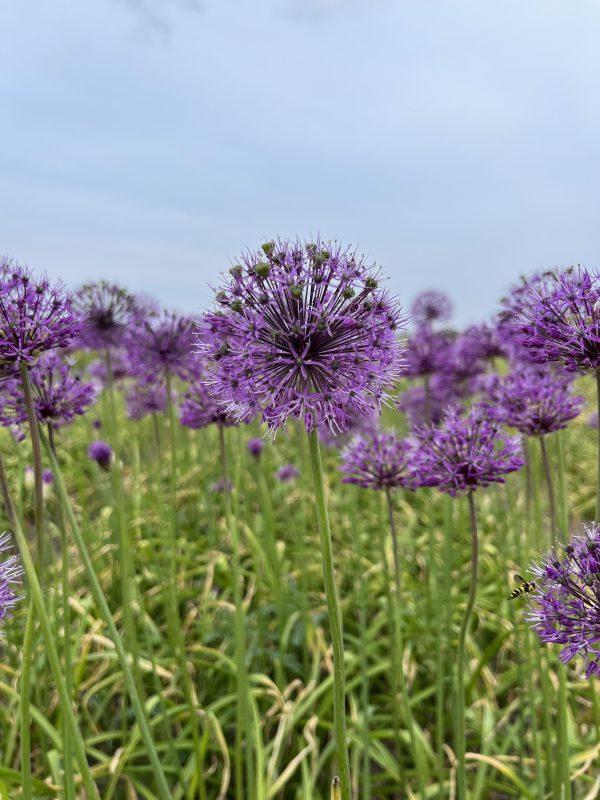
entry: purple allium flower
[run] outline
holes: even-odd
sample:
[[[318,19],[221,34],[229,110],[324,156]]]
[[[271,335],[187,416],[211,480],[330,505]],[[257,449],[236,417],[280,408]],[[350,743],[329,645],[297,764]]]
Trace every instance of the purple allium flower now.
[[[214,494],[221,493],[227,490],[230,494],[233,489],[233,482],[229,479],[226,480],[222,478],[217,481],[213,483],[209,486],[209,491]]]
[[[111,353],[111,365],[112,379],[114,382],[121,381],[130,376],[130,370],[124,354],[122,350],[113,350]],[[108,386],[109,379],[106,358],[99,358],[90,363],[88,370],[91,376],[105,386]]]
[[[204,378],[196,378],[187,388],[180,410],[180,420],[182,425],[195,429],[205,428],[212,424],[231,426],[237,424],[235,420],[226,413],[224,404],[209,391],[209,386]]]
[[[411,318],[419,325],[428,325],[436,321],[444,322],[450,320],[453,309],[452,302],[445,293],[437,290],[427,290],[420,293],[415,299],[410,309]]]
[[[98,440],[90,444],[87,451],[89,458],[97,462],[102,469],[109,471],[114,459],[114,454],[112,448],[105,442]]]
[[[437,424],[442,418],[444,412],[449,405],[454,405],[464,396],[464,392],[458,392],[453,382],[443,373],[438,373],[431,377],[426,388],[424,385],[411,386],[400,394],[397,403],[399,409],[405,413],[411,427],[426,423]]]
[[[121,287],[103,280],[99,282],[87,284],[81,287],[74,297],[73,302],[75,308],[83,318],[83,327],[77,338],[80,345],[86,348],[96,350],[114,348],[120,346],[127,325],[131,322],[135,307],[135,297]]]
[[[600,526],[595,522],[584,526],[584,535],[573,535],[568,544],[551,549],[541,562],[533,564],[531,571],[535,579],[536,591],[529,595],[528,619],[543,642],[558,644],[563,646],[560,656],[561,662],[566,663],[579,654],[584,657],[587,678],[600,672]]]
[[[407,342],[406,363],[405,374],[409,377],[420,377],[432,375],[446,368],[449,360],[455,335],[445,331],[434,332],[430,327],[422,325],[411,334]]]
[[[470,326],[459,336],[454,345],[454,358],[469,362],[492,359],[506,356],[506,351],[497,327],[484,324]]]
[[[343,482],[356,484],[366,489],[386,490],[401,487],[414,488],[414,476],[412,472],[412,466],[414,459],[414,442],[398,437],[394,431],[374,431],[370,433],[356,435],[341,453],[342,462],[340,470],[344,476]]]
[[[41,353],[54,348],[66,346],[81,328],[80,320],[73,310],[70,297],[66,292],[62,283],[50,283],[47,278],[36,276],[28,269],[15,264],[0,273],[0,378],[15,375],[21,363],[33,365]]]
[[[240,420],[248,420],[259,412],[271,431],[285,425],[289,418],[302,420],[307,432],[325,425],[342,432],[349,426],[349,412],[366,415],[387,399],[386,390],[392,386],[402,369],[402,349],[396,336],[404,322],[398,305],[379,286],[379,277],[354,250],[343,249],[336,243],[307,243],[279,240],[264,244],[261,252],[247,254],[230,271],[230,279],[216,297],[221,310],[204,316],[199,346],[213,366],[211,381],[218,394],[224,398],[227,411]]]
[[[253,438],[248,441],[247,446],[248,451],[254,458],[258,459],[261,455],[264,448],[264,440],[257,438]]]
[[[194,364],[198,357],[193,352],[195,340],[194,320],[190,317],[164,310],[137,314],[135,320],[128,328],[124,339],[128,362],[131,373],[146,379],[150,378],[155,382],[164,379],[166,375],[177,376],[185,380],[194,376]]]
[[[98,430],[102,428],[102,421],[98,418],[97,418],[93,420],[92,425],[95,430]]]
[[[54,478],[52,470],[48,469],[44,469],[42,475],[42,479],[44,484],[49,485],[53,484],[54,480]]]
[[[126,396],[127,416],[132,420],[137,421],[153,413],[162,413],[166,411],[167,407],[167,391],[164,384],[157,384],[150,380],[137,380],[128,390]]]
[[[562,363],[568,371],[587,371],[597,369],[600,365],[600,275],[578,267],[554,273],[546,273],[531,284],[525,299],[515,313],[523,344],[531,350],[534,359],[540,363],[551,361]]]
[[[414,468],[417,484],[424,486],[436,486],[453,496],[487,486],[494,482],[504,482],[503,475],[523,467],[521,436],[510,437],[502,431],[498,422],[489,418],[485,407],[475,404],[466,416],[461,416],[457,408],[449,408],[439,426],[425,425],[415,430],[415,451]]]
[[[12,556],[0,563],[0,621],[6,617],[10,610],[20,598],[15,591],[14,586],[20,584],[23,571],[19,564],[19,560],[17,556]],[[4,552],[10,548],[10,538],[8,534],[2,534],[0,537],[0,552]]]
[[[584,397],[572,394],[572,378],[565,373],[561,374],[544,366],[523,365],[495,382],[488,390],[489,406],[489,414],[499,421],[529,436],[541,436],[565,428],[568,421],[579,415],[584,403]]]
[[[30,367],[30,375],[36,415],[40,424],[50,424],[55,428],[71,423],[76,416],[85,414],[89,406],[94,403],[97,397],[97,389],[93,384],[82,381],[60,357],[55,351],[42,355],[35,365]],[[12,379],[4,383],[0,397],[0,424],[6,427],[27,422],[28,415],[23,390],[20,380]]]
[[[298,478],[300,474],[299,470],[295,466],[291,464],[286,464],[277,470],[276,475],[277,479],[282,482],[289,482],[294,480]]]

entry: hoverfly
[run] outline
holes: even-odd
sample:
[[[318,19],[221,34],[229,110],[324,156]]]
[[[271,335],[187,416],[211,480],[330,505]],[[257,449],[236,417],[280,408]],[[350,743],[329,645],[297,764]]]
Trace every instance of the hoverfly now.
[[[515,574],[515,579],[519,584],[510,594],[507,599],[514,599],[522,595],[530,593],[534,591],[537,587],[534,581],[528,581],[524,579],[521,575]]]

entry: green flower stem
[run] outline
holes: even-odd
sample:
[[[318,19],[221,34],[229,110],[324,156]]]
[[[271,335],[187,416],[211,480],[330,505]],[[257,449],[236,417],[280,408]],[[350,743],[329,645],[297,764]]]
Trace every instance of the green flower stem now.
[[[466,746],[465,735],[465,717],[466,713],[465,682],[466,639],[472,616],[476,597],[478,574],[479,546],[476,512],[473,489],[468,494],[468,499],[470,519],[471,541],[470,584],[469,593],[460,629],[457,662],[457,691],[455,712],[456,716],[456,742],[455,747],[457,762],[457,797],[462,798],[467,798],[466,766],[465,761]]]
[[[80,770],[83,784],[88,800],[100,800],[100,796],[87,761],[84,742],[66,685],[55,642],[55,633],[47,613],[45,601],[28,544],[19,520],[14,513],[14,508],[11,501],[3,459],[0,454],[0,482],[1,490],[7,509],[7,513],[13,528],[13,532],[20,554],[30,593],[42,631],[46,647],[46,653],[59,697],[61,709],[69,724],[72,740]],[[166,795],[164,800],[171,800]],[[55,481],[57,476],[55,471]]]
[[[172,396],[172,376],[167,370],[166,378],[167,412],[169,425],[170,445],[170,504],[171,522],[169,526],[170,537],[169,542],[169,577],[168,584],[170,635],[177,657],[186,701],[189,711],[194,753],[195,775],[194,780],[201,797],[205,797],[205,789],[203,763],[203,754],[197,709],[198,704],[192,678],[188,667],[185,643],[179,611],[177,592],[178,583],[177,556],[178,547],[177,540],[178,531],[177,514],[177,464],[176,457],[177,451],[175,411]],[[190,791],[190,797],[193,797],[193,787]]]
[[[26,364],[21,362],[20,371],[29,424],[32,450],[35,489],[35,505],[34,510],[38,568],[43,578],[44,558],[44,504],[42,470],[42,456],[38,425],[29,372]]]
[[[246,650],[245,627],[242,594],[242,575],[239,537],[236,518],[232,510],[227,452],[224,427],[219,424],[219,439],[227,526],[232,539],[232,564],[235,617],[235,654],[236,676],[236,724],[234,758],[235,798],[241,800],[245,797],[242,750],[245,734],[248,729],[249,710],[248,703],[249,684],[246,669]],[[247,736],[245,752],[247,779],[252,773],[252,752],[250,736]]]
[[[332,540],[325,496],[325,489],[318,435],[314,429],[308,436],[309,440],[316,508],[321,547],[323,575],[333,650],[334,732],[338,758],[338,766],[341,785],[341,800],[350,800],[350,770],[347,746],[345,702],[345,673],[342,619],[334,572]]]
[[[31,716],[30,712],[31,708],[30,694],[31,690],[31,668],[35,623],[35,615],[34,604],[30,603],[27,616],[22,648],[22,665],[19,698],[20,696],[20,754],[22,789],[22,800],[32,800],[31,734],[30,730]]]
[[[403,668],[404,654],[404,643],[402,625],[402,596],[401,569],[398,537],[395,519],[392,494],[391,490],[386,489],[386,496],[389,526],[392,543],[396,597],[394,613],[394,628],[397,651],[398,675],[404,710],[404,714],[409,733],[413,759],[416,769],[420,795],[422,800],[426,799],[426,767],[416,734],[416,727]]]
[[[42,435],[42,440],[51,463],[54,476],[54,483],[60,500],[66,513],[71,529],[89,584],[92,595],[100,613],[107,627],[109,635],[114,644],[120,666],[123,672],[124,682],[130,697],[132,705],[157,783],[157,793],[161,800],[173,800],[158,753],[155,746],[143,705],[136,687],[132,669],[129,662],[129,657],[116,626],[96,573],[83,536],[76,519],[64,483],[58,462],[51,450],[46,438]],[[90,797],[97,797],[97,792],[91,793],[87,790]],[[78,752],[78,759],[81,769],[81,759]],[[43,601],[40,594],[40,601],[43,609]],[[75,732],[80,735],[76,727]],[[74,742],[78,749],[79,744]]]
[[[550,535],[550,546],[554,545],[557,534],[557,524],[556,505],[554,487],[550,462],[544,436],[539,437],[545,478],[547,487],[551,526]]]
[[[71,612],[69,604],[70,585],[68,547],[68,541],[67,532],[62,505],[58,503],[57,511],[61,546],[61,596],[63,631],[63,650],[65,677],[65,681],[69,697],[73,698],[73,673],[71,653]],[[63,771],[63,788],[64,800],[75,800],[73,760],[71,736],[67,720],[63,715],[64,760]],[[54,430],[51,423],[48,423],[48,441],[53,453],[56,454]]]

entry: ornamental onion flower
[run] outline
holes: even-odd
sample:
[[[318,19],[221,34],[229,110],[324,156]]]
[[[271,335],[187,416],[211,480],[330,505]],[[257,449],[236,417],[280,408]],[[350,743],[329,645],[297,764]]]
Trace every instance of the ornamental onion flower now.
[[[235,420],[226,413],[224,404],[220,403],[217,397],[209,390],[209,386],[204,378],[198,377],[189,384],[180,407],[180,421],[182,425],[194,429],[201,429],[213,424],[229,426],[237,424]]]
[[[177,376],[184,380],[193,376],[194,363],[197,357],[193,354],[194,338],[194,319],[164,309],[160,311],[148,309],[137,313],[134,320],[127,329],[124,341],[127,360],[131,374],[157,382]]]
[[[17,556],[12,556],[0,563],[0,622],[4,619],[19,599],[14,587],[20,585],[23,572]],[[0,554],[10,548],[10,537],[7,533],[0,535]]]
[[[412,465],[414,461],[414,442],[400,438],[394,431],[373,431],[369,433],[356,435],[342,451],[340,471],[344,475],[343,482],[355,484],[367,489],[386,490],[402,487],[414,488],[414,476],[412,472]]]
[[[216,297],[219,311],[204,315],[199,347],[213,366],[210,380],[232,416],[245,420],[259,413],[272,431],[286,424],[289,418],[301,420],[307,432],[326,425],[336,432],[348,429],[350,411],[362,415],[378,410],[402,369],[402,352],[397,336],[404,322],[397,303],[379,287],[380,277],[355,250],[345,249],[335,243],[307,243],[279,240],[265,244],[262,252],[246,254],[230,271],[230,277]]]
[[[299,470],[292,464],[286,464],[281,467],[277,470],[276,475],[277,479],[281,482],[290,482],[297,479],[300,474]]]
[[[105,442],[98,440],[90,444],[87,451],[89,458],[96,462],[104,471],[109,471],[114,460],[114,454],[112,448]]]
[[[89,406],[95,402],[98,394],[96,385],[81,380],[56,352],[50,352],[41,356],[37,363],[29,369],[35,412],[39,424],[49,425],[54,429],[72,423],[76,416],[85,414]],[[0,388],[0,424],[7,427],[15,424],[19,425],[27,421],[28,413],[22,383],[18,380],[12,379],[5,382]]]
[[[572,377],[565,373],[560,373],[545,366],[526,364],[515,368],[508,374],[499,378],[488,390],[489,403],[486,403],[490,415],[499,421],[529,436],[542,436],[566,427],[568,421],[576,417],[581,412],[585,397],[576,395],[572,392]]]
[[[600,276],[580,267],[560,271],[546,273],[531,284],[520,305],[515,312],[515,321],[519,326],[524,346],[530,349],[535,360],[539,362],[554,361],[562,363],[568,371],[581,372],[597,369],[600,365]]]
[[[126,404],[128,417],[132,420],[138,421],[151,414],[165,412],[167,408],[167,391],[164,384],[158,384],[151,380],[138,380],[129,387],[126,396]]]
[[[264,448],[264,440],[257,438],[253,438],[248,441],[247,446],[247,450],[254,458],[259,459],[261,455]]]
[[[453,309],[452,302],[446,294],[438,290],[426,290],[417,295],[410,308],[410,317],[419,325],[429,325],[434,322],[446,322],[451,318]]]
[[[530,570],[534,578],[536,589],[529,597],[529,607],[526,615],[541,641],[562,646],[559,659],[566,664],[578,655],[583,656],[586,678],[600,673],[600,525],[595,522],[585,526],[583,535],[573,535],[568,544],[551,548],[542,560],[533,564]]]
[[[501,430],[500,423],[490,417],[486,408],[476,403],[465,417],[461,415],[458,407],[452,407],[447,410],[439,426],[422,426],[415,430],[415,476],[421,486],[436,486],[442,491],[453,495],[470,492],[495,482],[504,482],[504,474],[517,470],[523,466],[521,437],[509,436]]]
[[[73,308],[70,296],[61,282],[51,283],[46,277],[36,276],[27,268],[14,264],[0,272],[0,378],[10,377],[18,373],[21,363],[30,366],[35,363],[40,354],[54,348],[66,346],[81,329],[81,321]]]
[[[97,350],[103,350],[117,348],[121,343],[127,326],[132,320],[136,305],[134,296],[122,287],[104,280],[83,285],[74,296],[73,301],[75,309],[79,312],[83,319],[83,325],[77,339],[79,345],[88,349]]]

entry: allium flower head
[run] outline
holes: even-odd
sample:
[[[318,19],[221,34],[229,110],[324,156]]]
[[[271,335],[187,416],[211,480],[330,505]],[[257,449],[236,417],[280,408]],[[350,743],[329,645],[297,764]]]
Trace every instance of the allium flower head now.
[[[498,422],[490,418],[485,407],[475,404],[466,416],[462,416],[457,408],[449,408],[439,426],[425,425],[415,430],[415,458],[413,466],[418,484],[424,486],[436,486],[441,490],[453,496],[498,482],[504,482],[504,474],[514,471],[523,466],[521,437],[517,436],[511,437],[502,431]]]
[[[414,444],[397,436],[393,431],[374,431],[355,436],[342,452],[340,470],[344,476],[343,482],[356,484],[366,489],[385,490],[401,487],[414,488],[414,476],[412,472],[412,464],[414,460]]]
[[[19,598],[15,591],[15,586],[20,584],[23,571],[19,564],[19,560],[17,556],[12,556],[0,563],[0,621],[4,619],[15,604]],[[2,534],[0,537],[0,553],[5,551],[10,548],[10,538],[8,534]]]
[[[379,286],[379,276],[356,252],[333,243],[306,243],[279,240],[264,245],[262,251],[245,255],[230,271],[230,277],[216,297],[220,310],[204,316],[199,345],[213,366],[211,381],[232,415],[245,420],[259,413],[272,431],[280,427],[290,418],[301,420],[307,431],[326,425],[335,431],[345,431],[349,424],[350,412],[365,415],[380,407],[402,368],[402,352],[397,335],[404,321],[397,304]]]
[[[197,357],[193,354],[194,344],[194,319],[167,310],[157,311],[151,310],[137,315],[133,323],[129,326],[124,340],[129,365],[131,373],[144,378],[151,378],[155,382],[169,374],[186,380],[193,375],[194,362]]]
[[[247,446],[248,451],[254,458],[258,459],[261,455],[264,448],[264,440],[257,438],[253,438],[248,441]]]
[[[85,414],[89,406],[93,404],[97,397],[97,388],[91,383],[83,381],[73,373],[72,369],[55,351],[43,355],[30,370],[33,397],[37,419],[42,424],[50,424],[55,428],[71,423],[76,416]],[[28,415],[22,387],[20,380],[10,379],[3,384],[0,394],[0,424],[7,427],[27,421]]]
[[[165,385],[156,383],[151,380],[139,380],[132,384],[129,388],[126,395],[126,404],[128,417],[132,420],[138,421],[147,416],[154,413],[164,413],[167,408],[167,391]]]
[[[78,337],[78,342],[81,346],[91,349],[104,349],[118,347],[121,343],[126,327],[132,319],[135,308],[135,297],[121,287],[103,280],[95,283],[86,284],[80,288],[74,297],[74,306],[84,319],[82,329]]]
[[[71,300],[62,283],[51,283],[47,278],[34,275],[29,269],[13,264],[10,269],[6,266],[0,273],[0,378],[9,377],[17,372],[21,363],[33,365],[41,353],[54,348],[66,346],[81,328],[80,319],[73,310]]]
[[[97,462],[101,468],[108,472],[114,460],[114,454],[112,448],[105,442],[98,440],[91,443],[87,450],[89,458]]]
[[[229,426],[237,424],[235,420],[228,414],[223,403],[211,392],[205,378],[198,377],[190,383],[180,407],[180,420],[182,425],[195,429],[201,429],[213,424]]]
[[[575,395],[572,391],[572,379],[565,373],[561,374],[542,365],[522,365],[490,385],[488,392],[490,415],[507,425],[512,427],[529,436],[541,436],[565,428],[568,421],[576,417],[581,412],[584,402],[584,397]]]
[[[430,376],[446,368],[449,360],[455,336],[448,332],[435,332],[428,326],[419,326],[410,336],[407,342],[406,363],[405,374],[409,377],[419,377]]]
[[[446,322],[451,318],[453,309],[452,302],[446,294],[438,290],[428,290],[420,293],[415,299],[410,309],[411,319],[419,325],[429,325],[435,321]]]
[[[534,576],[537,591],[529,596],[529,605],[527,616],[537,634],[543,642],[559,644],[563,646],[560,656],[561,662],[566,663],[579,654],[584,658],[587,677],[600,673],[600,524],[584,525],[584,534],[573,536],[568,544],[551,549],[541,562],[534,564],[530,570]]]
[[[455,384],[443,373],[433,374],[426,389],[423,385],[410,386],[399,395],[397,403],[398,407],[406,416],[411,427],[429,423],[437,424],[442,418],[444,412],[449,405],[455,405],[463,395],[463,392],[457,392]]]
[[[299,470],[295,466],[291,464],[286,464],[277,470],[276,475],[277,479],[282,482],[290,482],[298,478],[300,474]]]
[[[550,361],[561,362],[568,371],[587,371],[597,369],[600,365],[600,275],[578,267],[557,272],[547,273],[533,281],[521,305],[515,307],[515,320],[518,324],[523,345],[531,350],[534,359],[540,363]]]

